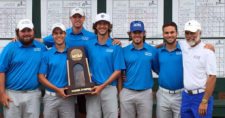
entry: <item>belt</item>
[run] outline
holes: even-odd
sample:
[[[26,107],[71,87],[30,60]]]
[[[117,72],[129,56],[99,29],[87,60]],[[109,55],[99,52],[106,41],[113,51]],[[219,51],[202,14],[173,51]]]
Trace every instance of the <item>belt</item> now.
[[[184,91],[189,94],[193,94],[192,95],[201,93],[205,92],[205,89],[201,89],[191,90],[187,90],[185,89]]]
[[[158,88],[164,92],[171,94],[177,94],[182,92],[183,90],[184,89],[171,90],[166,89],[161,87]]]
[[[139,92],[147,90],[150,90],[148,89],[139,89],[141,90],[127,88],[126,89],[133,91]]]
[[[57,95],[55,92],[51,92],[46,90],[45,93],[46,94],[52,96],[57,96]]]
[[[17,93],[30,93],[39,91],[39,89],[29,90],[16,90],[6,89],[6,90]]]

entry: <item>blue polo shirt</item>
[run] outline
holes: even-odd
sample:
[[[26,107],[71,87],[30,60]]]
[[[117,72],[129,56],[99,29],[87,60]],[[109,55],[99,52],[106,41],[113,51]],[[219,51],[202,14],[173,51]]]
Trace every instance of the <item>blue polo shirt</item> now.
[[[160,66],[159,73],[159,78],[158,83],[159,81],[159,86],[163,87],[163,88],[171,90],[175,90],[183,88],[183,71],[182,58],[182,54],[181,49],[179,44],[177,42],[176,49],[170,52],[167,50],[165,45],[161,48],[158,49],[159,61],[159,68]]]
[[[84,41],[86,41],[94,38],[95,37],[97,36],[93,33],[88,31],[84,28],[82,28],[81,32],[77,34],[74,34],[72,27],[70,29],[69,27],[66,31],[66,36],[65,41],[67,45],[67,46],[71,47],[76,46],[84,46]],[[44,42],[43,43],[49,47],[52,47],[54,44],[54,40],[52,35],[50,35],[44,38],[43,39]]]
[[[1,54],[0,61],[0,72],[5,73],[6,82],[6,89],[17,90],[33,90],[39,87],[39,84],[37,76],[39,68],[41,62],[41,58],[43,53],[43,51],[47,51],[44,45],[35,40],[34,39],[33,44],[27,47],[23,46],[23,44],[18,40],[14,42],[11,42],[6,46]]]
[[[126,47],[123,48],[123,52],[125,60],[126,68],[126,78],[123,84],[124,87],[129,89],[136,90],[145,90],[153,87],[154,81],[153,82],[152,72],[152,68],[156,73],[157,71],[158,66],[157,53],[157,49],[151,46],[146,43],[145,42],[142,49],[135,49],[135,48],[132,43]]]
[[[97,36],[95,39],[87,41],[86,45],[85,47],[89,63],[90,70],[92,74],[92,80],[95,84],[100,85],[104,83],[111,75],[114,71],[119,70],[125,69],[124,57],[123,56],[121,47],[117,45],[112,45],[113,40],[111,38],[107,39],[106,43],[102,45],[98,43]],[[116,86],[117,85],[117,81],[114,81],[110,84]]]
[[[39,70],[39,74],[44,74],[48,80],[48,81],[54,85],[59,88],[62,88],[68,85],[67,78],[67,48],[62,52],[58,52],[55,46],[53,46],[49,51],[45,52],[41,62],[41,65]],[[50,91],[54,92],[54,90],[47,88],[48,91]]]

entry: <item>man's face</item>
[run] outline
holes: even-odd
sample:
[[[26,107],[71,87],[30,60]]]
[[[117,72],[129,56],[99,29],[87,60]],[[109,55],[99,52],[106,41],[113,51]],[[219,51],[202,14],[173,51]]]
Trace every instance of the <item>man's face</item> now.
[[[18,34],[18,38],[21,42],[21,43],[25,45],[29,45],[33,42],[34,38],[34,30],[29,28],[24,28],[23,30],[19,30]]]
[[[109,27],[110,29],[110,24],[106,21],[99,21],[98,23],[97,21],[96,29],[98,33],[96,34],[101,35],[107,35],[108,33]]]
[[[73,26],[73,27],[78,28],[83,27],[83,24],[85,20],[85,17],[80,15],[81,14],[76,14],[71,17],[70,18],[71,22]]]
[[[138,45],[139,44],[143,43],[144,35],[145,37],[145,32],[137,31],[133,31],[135,32],[131,32],[130,35],[133,42],[133,43]]]
[[[192,47],[196,45],[200,40],[200,31],[193,32],[187,31],[185,31],[185,37],[188,44]]]
[[[52,36],[53,34],[54,41],[56,45],[63,45],[64,44],[64,40],[66,35],[66,33],[59,28],[55,28],[53,31]]]
[[[177,32],[175,28],[176,27],[170,26],[166,26],[168,27],[164,27],[163,32],[163,38],[164,38],[166,43],[169,44],[174,44],[176,41],[178,33]]]

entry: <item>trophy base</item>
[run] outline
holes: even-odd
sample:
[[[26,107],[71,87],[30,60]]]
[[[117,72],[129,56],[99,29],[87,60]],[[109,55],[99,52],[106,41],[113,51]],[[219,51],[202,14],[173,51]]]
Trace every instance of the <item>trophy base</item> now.
[[[70,88],[66,90],[65,89],[65,94],[68,95],[76,96],[79,95],[91,94],[93,91],[92,92],[92,87],[87,87],[83,88]]]

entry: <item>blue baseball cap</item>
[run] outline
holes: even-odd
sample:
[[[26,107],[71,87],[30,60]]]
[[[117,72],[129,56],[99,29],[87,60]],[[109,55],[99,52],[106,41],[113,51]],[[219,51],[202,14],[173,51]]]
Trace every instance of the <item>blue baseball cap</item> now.
[[[144,32],[145,31],[144,28],[144,23],[141,21],[132,21],[130,24],[130,32],[139,31]]]

